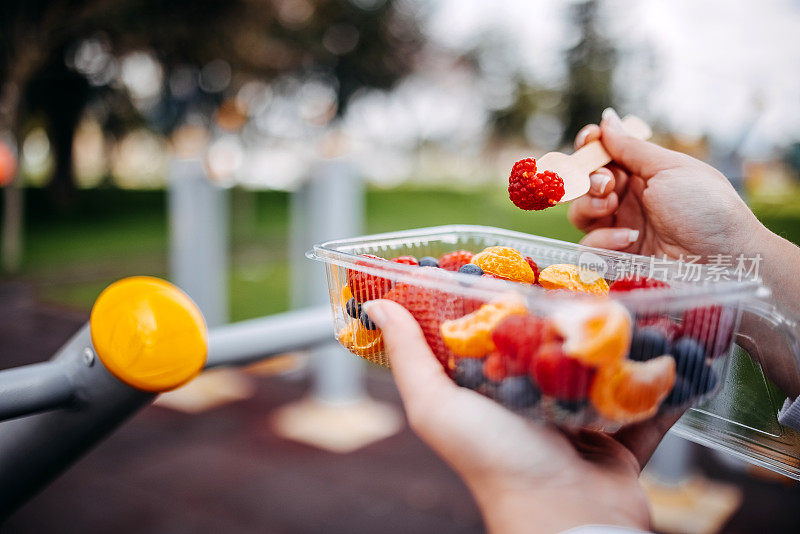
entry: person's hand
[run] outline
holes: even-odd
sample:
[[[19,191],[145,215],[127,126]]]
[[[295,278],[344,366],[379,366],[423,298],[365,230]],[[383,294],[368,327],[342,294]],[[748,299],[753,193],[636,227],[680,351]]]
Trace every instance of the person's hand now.
[[[608,524],[644,529],[649,528],[649,511],[646,497],[638,479],[639,472],[675,418],[659,419],[628,427],[614,435],[586,431],[566,432],[549,425],[524,419],[491,400],[452,382],[430,350],[416,321],[403,307],[391,301],[379,300],[364,304],[369,317],[381,328],[394,375],[412,429],[460,475],[475,497],[490,532],[556,532],[584,524]]]
[[[762,225],[722,174],[712,167],[694,158],[627,135],[616,112],[608,107],[600,125],[588,125],[579,132],[575,141],[576,149],[599,138],[614,162],[592,174],[589,194],[572,201],[569,210],[571,223],[587,233],[581,242],[585,245],[652,256],[676,259],[700,256],[700,263],[706,263],[716,254],[734,259],[741,257],[755,265],[755,272],[773,292],[774,300],[800,318],[800,248],[774,234]],[[792,399],[800,393],[799,364],[780,332],[765,327],[759,319],[745,313],[739,329],[751,339],[739,339],[751,354],[756,354],[756,344],[765,360],[765,371]]]
[[[702,256],[706,257],[717,254],[735,254],[752,249],[752,243],[768,232],[752,213],[723,175],[712,167],[691,157],[627,135],[616,112],[608,107],[600,125],[588,125],[579,132],[575,141],[576,149],[599,138],[614,162],[591,175],[591,187],[588,194],[573,201],[569,209],[569,218],[574,225],[587,233],[581,243],[591,246],[660,257]]]

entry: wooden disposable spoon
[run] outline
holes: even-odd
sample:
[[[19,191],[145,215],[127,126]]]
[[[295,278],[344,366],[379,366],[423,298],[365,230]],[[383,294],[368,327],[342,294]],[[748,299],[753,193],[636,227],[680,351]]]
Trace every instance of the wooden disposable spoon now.
[[[610,163],[612,159],[599,140],[586,144],[571,155],[555,152],[548,153],[536,160],[537,173],[549,170],[555,172],[563,179],[565,192],[559,203],[568,202],[585,194],[589,191],[590,185],[589,175],[598,169]],[[628,115],[622,121],[624,129],[632,136],[645,140],[650,138],[652,131],[646,123],[636,116]]]

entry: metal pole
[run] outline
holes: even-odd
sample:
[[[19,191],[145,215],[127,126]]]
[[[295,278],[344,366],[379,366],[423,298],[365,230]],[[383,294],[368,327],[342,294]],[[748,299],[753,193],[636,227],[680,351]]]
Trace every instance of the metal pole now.
[[[75,391],[73,386],[67,377],[67,367],[61,363],[53,362],[45,362],[20,367],[0,372],[0,421],[34,413],[64,405],[73,399]]]
[[[99,441],[125,421],[128,417],[153,399],[155,395],[133,389],[113,377],[92,353],[91,338],[87,324],[54,357],[51,364],[61,369],[75,392],[74,403],[67,407],[0,423],[0,517],[6,517],[52,479],[64,470]]]
[[[290,195],[289,248],[289,257],[292,276],[290,280],[290,302],[293,309],[303,308],[311,304],[311,294],[308,277],[311,271],[308,265],[309,261],[305,256],[306,251],[314,244],[309,235],[309,196],[310,188],[306,182]]]
[[[668,431],[647,464],[647,470],[655,479],[664,484],[671,485],[677,485],[687,480],[692,475],[692,461],[693,443]]]
[[[309,178],[297,194],[294,204],[292,220],[295,225],[301,220],[305,226],[305,243],[302,248],[306,250],[316,243],[327,240],[357,235],[363,231],[364,207],[364,184],[354,167],[348,161],[331,159],[320,162],[313,170]],[[354,357],[336,343],[317,348],[312,355],[314,370],[313,395],[319,400],[331,403],[347,403],[360,400],[365,397],[364,380],[364,364],[362,360]],[[320,263],[304,260],[303,268],[296,271],[305,289],[306,305],[329,305],[329,295],[323,267]]]
[[[241,365],[261,360],[269,356],[314,347],[330,341],[333,336],[331,324],[331,313],[329,305],[305,309],[235,323],[213,328],[209,332],[209,349],[206,368],[234,365]]]
[[[228,321],[229,207],[229,191],[213,184],[208,179],[204,164],[199,158],[186,159],[175,159],[170,163],[168,186],[169,193],[168,201],[170,232],[170,279],[193,299],[203,313],[208,327],[224,324]]]

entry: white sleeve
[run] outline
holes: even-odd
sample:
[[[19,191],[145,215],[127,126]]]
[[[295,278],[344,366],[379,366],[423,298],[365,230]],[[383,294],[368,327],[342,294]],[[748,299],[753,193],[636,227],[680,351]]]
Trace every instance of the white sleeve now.
[[[800,397],[799,397],[793,401],[787,398],[778,414],[778,420],[780,424],[794,429],[800,431]]]
[[[625,527],[609,525],[584,525],[582,526],[576,527],[563,532],[562,534],[647,534],[647,532],[636,529]]]

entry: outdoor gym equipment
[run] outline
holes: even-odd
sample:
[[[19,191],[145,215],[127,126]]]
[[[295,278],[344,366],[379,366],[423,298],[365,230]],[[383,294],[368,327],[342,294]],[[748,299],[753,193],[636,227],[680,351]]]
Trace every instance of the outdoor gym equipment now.
[[[193,301],[179,289],[168,282],[153,277],[132,277],[117,282],[108,287],[95,302],[90,319],[49,361],[0,371],[0,518],[6,517],[134,413],[154,400],[157,395],[185,384],[206,368],[243,365],[279,354],[323,345],[332,341],[330,306],[309,308],[207,329],[202,315]]]

